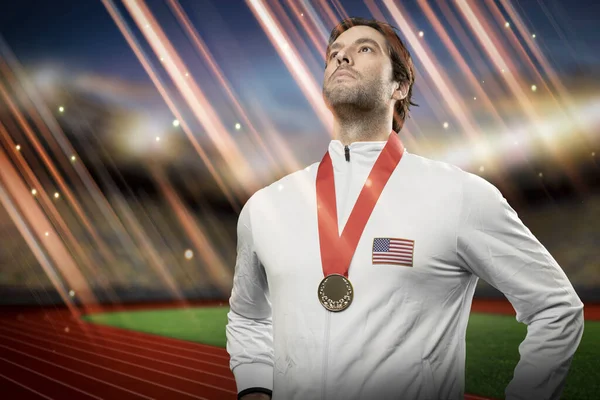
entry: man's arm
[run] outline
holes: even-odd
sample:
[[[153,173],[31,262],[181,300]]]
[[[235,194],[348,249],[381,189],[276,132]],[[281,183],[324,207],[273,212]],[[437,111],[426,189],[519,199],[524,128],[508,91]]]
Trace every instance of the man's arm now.
[[[266,275],[263,267],[254,250],[254,246],[250,213],[251,198],[241,210],[237,227],[237,255],[232,292],[229,302],[230,308],[228,315],[228,323],[226,327],[227,350],[230,355],[230,367],[235,377],[238,393],[238,398],[250,399],[271,398],[273,383],[273,348],[271,306]]]
[[[503,196],[492,184],[473,174],[466,174],[463,184],[463,198],[457,234],[457,251],[459,262],[464,268],[483,279],[502,292],[515,308],[517,321],[528,325],[526,337],[519,347],[520,360],[515,369],[513,378],[506,390],[506,399],[560,399],[572,358],[580,342],[583,332],[583,305],[564,272],[545,248],[522,222]]]

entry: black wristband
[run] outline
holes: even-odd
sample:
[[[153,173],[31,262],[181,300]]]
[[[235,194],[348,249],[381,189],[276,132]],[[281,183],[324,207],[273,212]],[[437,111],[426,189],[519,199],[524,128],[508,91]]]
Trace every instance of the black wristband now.
[[[239,400],[245,395],[252,393],[263,393],[269,395],[270,399],[272,396],[272,390],[266,388],[260,387],[252,387],[244,390],[238,393],[238,395],[237,399]]]

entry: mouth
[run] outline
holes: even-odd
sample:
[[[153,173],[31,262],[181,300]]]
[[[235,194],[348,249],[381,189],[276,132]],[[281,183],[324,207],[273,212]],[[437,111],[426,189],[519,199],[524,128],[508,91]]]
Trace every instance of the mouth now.
[[[339,77],[345,77],[354,78],[354,75],[344,69],[340,70],[337,70],[331,77],[331,79]]]

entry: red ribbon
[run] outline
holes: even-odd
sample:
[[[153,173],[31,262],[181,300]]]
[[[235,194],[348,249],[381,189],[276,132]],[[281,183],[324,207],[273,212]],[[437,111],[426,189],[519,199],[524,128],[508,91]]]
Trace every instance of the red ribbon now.
[[[360,238],[368,220],[387,182],[401,159],[404,152],[403,144],[396,133],[392,131],[383,149],[377,159],[365,183],[348,219],[341,236],[339,236],[333,166],[328,152],[326,152],[318,168],[316,183],[318,223],[321,258],[325,278],[332,274],[339,274],[348,277],[349,266]]]

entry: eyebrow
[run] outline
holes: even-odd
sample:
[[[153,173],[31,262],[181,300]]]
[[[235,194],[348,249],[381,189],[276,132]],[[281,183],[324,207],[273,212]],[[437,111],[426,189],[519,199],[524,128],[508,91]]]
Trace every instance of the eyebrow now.
[[[381,48],[378,42],[372,39],[368,38],[359,38],[354,42],[355,46],[356,44],[369,43],[375,46],[381,51]],[[343,46],[341,43],[337,42],[332,45],[329,49],[328,54],[333,50]]]

